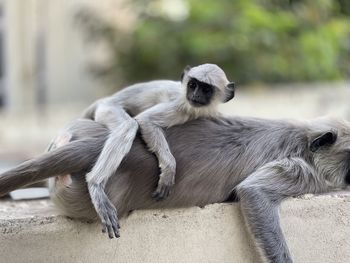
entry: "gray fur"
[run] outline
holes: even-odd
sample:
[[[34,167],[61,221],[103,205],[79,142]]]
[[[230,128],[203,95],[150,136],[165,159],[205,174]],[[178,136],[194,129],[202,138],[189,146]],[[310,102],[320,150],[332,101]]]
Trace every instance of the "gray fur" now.
[[[152,196],[158,200],[166,198],[175,182],[176,162],[168,145],[163,129],[202,117],[216,117],[218,113],[217,106],[231,97],[226,93],[232,93],[232,89],[228,86],[229,82],[223,70],[214,64],[204,64],[193,68],[186,69],[181,83],[170,81],[156,81],[148,83],[135,85],[128,87],[108,98],[100,100],[85,111],[84,117],[91,118],[107,127],[111,132],[96,163],[93,168],[87,175],[88,188],[95,208],[105,229],[107,224],[108,237],[119,236],[117,214],[115,209],[108,199],[104,190],[107,181],[117,170],[124,158],[130,150],[139,127],[146,144],[151,151],[155,153],[159,162],[160,172],[160,178],[156,190]],[[215,91],[210,97],[210,103],[200,107],[193,106],[187,99],[188,82],[193,79],[204,82],[214,87]]]
[[[346,122],[329,119],[319,119],[309,123],[268,120],[249,118],[227,118],[221,117],[216,119],[198,119],[166,130],[166,135],[177,164],[177,182],[172,195],[162,202],[156,202],[150,195],[157,183],[158,173],[157,159],[149,153],[140,139],[136,138],[130,152],[122,162],[118,170],[106,183],[106,193],[121,217],[131,210],[150,208],[200,206],[225,201],[235,188],[240,199],[242,211],[248,228],[264,262],[293,262],[279,223],[278,206],[285,198],[308,193],[323,193],[347,187],[345,178],[349,172],[350,156],[350,125]],[[85,174],[95,162],[109,133],[107,128],[95,122],[84,120],[77,120],[64,130],[73,134],[71,142],[0,175],[0,195],[31,182],[62,174],[72,173],[72,184],[68,187],[58,184],[56,179],[51,179],[52,198],[63,210],[66,215],[79,218],[96,219],[96,213],[90,202],[85,178]],[[325,145],[311,152],[310,146],[315,139],[329,131],[337,133],[337,139],[332,145]]]
[[[103,230],[106,229],[110,238],[119,237],[117,212],[107,197],[105,190],[105,186],[110,177],[116,172],[125,155],[129,152],[139,127],[135,119],[130,117],[144,111],[153,106],[166,101],[172,101],[179,97],[181,93],[181,86],[180,82],[168,81],[152,81],[152,82],[136,84],[129,87],[117,93],[112,96],[98,101],[93,104],[84,112],[83,117],[92,119],[106,126],[111,131],[93,168],[86,176],[88,187],[92,202],[103,226]]]

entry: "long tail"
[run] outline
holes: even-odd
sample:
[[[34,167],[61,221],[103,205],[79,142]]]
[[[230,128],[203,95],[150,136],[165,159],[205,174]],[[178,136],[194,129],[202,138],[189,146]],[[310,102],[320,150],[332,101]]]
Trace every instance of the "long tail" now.
[[[103,147],[106,137],[103,136],[99,138],[86,138],[70,142],[66,145],[51,151],[43,154],[36,158],[27,161],[10,170],[0,174],[0,196],[4,195],[11,191],[26,185],[40,181],[57,175],[77,172],[82,171],[89,171],[96,160]]]

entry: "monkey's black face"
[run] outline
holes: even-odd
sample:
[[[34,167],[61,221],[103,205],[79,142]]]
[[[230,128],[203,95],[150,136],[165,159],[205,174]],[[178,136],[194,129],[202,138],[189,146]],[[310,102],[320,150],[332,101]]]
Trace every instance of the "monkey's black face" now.
[[[206,83],[200,81],[194,78],[192,78],[188,81],[187,86],[187,90],[186,97],[190,104],[195,107],[199,107],[206,106],[210,104],[215,94],[215,87]]]

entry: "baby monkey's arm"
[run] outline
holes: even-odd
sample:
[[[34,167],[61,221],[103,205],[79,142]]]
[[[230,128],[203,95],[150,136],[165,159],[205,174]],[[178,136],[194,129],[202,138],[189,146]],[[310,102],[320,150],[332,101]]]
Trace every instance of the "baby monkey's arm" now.
[[[186,121],[186,117],[182,118],[176,107],[176,103],[169,102],[157,105],[143,112],[135,117],[136,120],[139,124],[142,136],[150,151],[154,152],[158,160],[161,172],[156,191],[153,193],[153,197],[159,200],[166,198],[169,194],[171,187],[175,184],[176,163],[175,159],[170,150],[164,133],[163,128],[182,123]]]

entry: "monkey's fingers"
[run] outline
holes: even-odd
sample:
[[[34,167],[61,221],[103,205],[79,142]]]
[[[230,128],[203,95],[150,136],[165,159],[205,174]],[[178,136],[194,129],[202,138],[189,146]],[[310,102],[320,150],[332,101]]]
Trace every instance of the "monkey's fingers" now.
[[[113,238],[114,237],[113,232],[112,230],[111,232],[111,224],[108,218],[105,218],[101,221],[102,225],[102,232],[105,233],[107,232],[109,237],[109,238]]]
[[[153,192],[152,196],[156,201],[160,201],[163,200],[162,192],[163,192],[162,188],[158,187],[156,191],[154,192]]]
[[[114,238],[114,230],[112,225],[109,221],[106,226],[107,226],[108,234],[109,238],[112,239]]]
[[[110,220],[111,220],[111,223],[115,237],[118,238],[120,237],[119,230],[120,228],[119,221],[116,215],[112,216]]]
[[[111,222],[111,220],[108,219],[109,220],[105,223],[101,223],[103,224],[102,232],[104,233],[108,232],[108,235],[110,239],[113,239],[114,237],[118,238],[120,237],[119,230],[119,225],[117,221],[113,220],[112,220],[114,222]]]
[[[159,201],[163,200],[169,196],[170,191],[171,187],[166,185],[158,185],[157,189],[154,193],[153,191],[152,197],[156,199],[158,201]]]
[[[157,201],[158,192],[156,191],[155,190],[152,194],[152,198],[156,199]]]
[[[104,233],[108,233],[109,238],[115,238],[113,237],[119,238],[120,236],[119,231],[120,227],[117,214],[117,211],[113,204],[108,200],[105,200],[105,202],[100,202],[98,208],[99,206],[98,214],[101,220],[102,226],[103,224],[102,232]]]
[[[115,227],[114,222],[112,224],[112,221],[107,217],[102,221],[103,227],[102,232],[105,233],[107,232],[110,239],[113,239],[114,237],[118,238],[120,236],[119,233],[118,229]]]
[[[116,237],[117,238],[121,237],[120,236],[119,232],[120,226],[118,220],[117,214],[115,209],[111,210],[109,210],[107,215],[107,219],[108,225],[107,223],[108,234],[110,238]]]
[[[114,224],[116,223],[112,223],[112,226],[114,234],[115,237],[118,238],[120,237],[118,225],[118,223]]]

